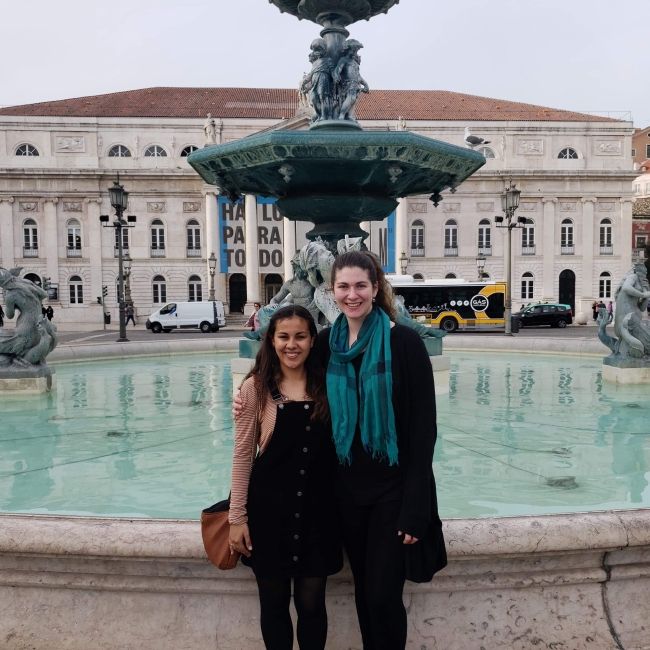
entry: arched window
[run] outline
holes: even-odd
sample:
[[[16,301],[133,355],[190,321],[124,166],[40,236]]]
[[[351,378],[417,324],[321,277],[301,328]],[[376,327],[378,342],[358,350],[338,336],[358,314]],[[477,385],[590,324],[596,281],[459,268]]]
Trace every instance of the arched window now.
[[[37,286],[42,287],[42,281],[40,277],[36,274],[34,273],[27,273],[23,278],[32,282]]]
[[[561,254],[574,254],[574,229],[572,220],[568,218],[562,220],[561,225]]]
[[[413,279],[416,280],[421,281],[419,280],[424,280],[424,279],[423,275],[419,273],[415,273],[414,275],[413,273]]]
[[[154,304],[167,303],[166,288],[166,282],[165,278],[161,275],[157,275],[153,277],[152,286],[152,296]]]
[[[81,229],[80,222],[76,219],[70,219],[67,224],[67,257],[81,257]]]
[[[496,157],[494,152],[492,148],[486,146],[482,146],[477,149],[477,151],[481,154],[487,159],[495,159]]]
[[[532,219],[527,218],[522,228],[522,237],[521,241],[522,249],[522,255],[535,255],[535,227]]]
[[[145,157],[156,157],[154,158],[162,157],[166,157],[167,153],[165,149],[158,145],[151,145],[145,149],[144,154]]]
[[[530,272],[525,272],[521,278],[521,299],[525,300],[529,300],[533,299],[534,291],[534,275]]]
[[[558,159],[578,159],[579,157],[577,151],[572,148],[568,147],[561,150],[558,155]]]
[[[444,224],[444,256],[458,256],[458,227],[456,221],[451,219]]]
[[[83,304],[83,285],[81,277],[77,275],[70,276],[69,285],[69,290],[70,304]]]
[[[458,276],[454,273],[448,273],[445,275],[445,279],[456,279],[457,277]]]
[[[608,218],[603,218],[600,223],[599,232],[600,254],[607,255],[613,254],[612,231],[612,221]]]
[[[29,144],[25,143],[18,146],[15,151],[15,156],[40,156],[39,152],[37,148]]]
[[[197,220],[193,219],[188,221],[186,225],[187,243],[187,257],[201,257],[201,239],[200,235],[201,233],[200,226]]]
[[[23,257],[38,257],[38,227],[35,221],[32,218],[24,220],[23,225]]]
[[[188,284],[188,301],[202,301],[202,283],[201,278],[197,275],[193,275],[189,277]]]
[[[131,152],[127,146],[119,144],[116,144],[111,147],[108,152],[108,157],[131,157]]]
[[[180,155],[181,157],[185,157],[189,156],[193,152],[198,150],[198,147],[194,145],[188,145],[182,149]]]
[[[487,219],[483,219],[479,221],[478,234],[478,253],[484,255],[491,255],[492,250],[491,247],[491,232],[490,221]]]
[[[165,257],[165,230],[163,222],[159,219],[154,219],[151,223],[151,257]]]
[[[424,224],[421,220],[417,220],[412,223],[410,232],[411,238],[411,257],[423,256],[425,255],[424,242]]]
[[[599,277],[599,298],[611,298],[611,274],[608,272],[602,272]]]

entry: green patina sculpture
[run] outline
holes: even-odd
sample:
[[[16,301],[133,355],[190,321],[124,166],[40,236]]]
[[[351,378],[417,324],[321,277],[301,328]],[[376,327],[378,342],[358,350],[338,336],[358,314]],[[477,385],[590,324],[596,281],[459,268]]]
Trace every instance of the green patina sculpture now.
[[[50,373],[45,364],[45,358],[57,345],[56,326],[42,315],[42,300],[48,296],[43,289],[29,280],[20,277],[21,267],[8,270],[0,267],[0,287],[4,289],[6,318],[12,319],[17,309],[19,313],[14,330],[3,331],[0,335],[0,377],[43,376]]]
[[[643,262],[638,262],[623,278],[615,294],[614,330],[616,338],[607,334],[606,329],[609,319],[606,309],[600,309],[598,315],[598,338],[613,352],[602,361],[607,365],[625,368],[641,368],[650,367],[650,322],[645,317],[650,299],[650,284],[648,280],[648,267],[650,257]]]
[[[308,131],[281,130],[266,132],[226,144],[209,146],[190,154],[188,161],[207,183],[217,186],[222,194],[234,201],[244,193],[277,198],[279,212],[290,220],[314,222],[314,228],[306,234],[310,241],[320,237],[334,254],[336,242],[344,236],[368,237],[359,225],[363,221],[382,221],[397,207],[397,198],[415,195],[429,195],[435,206],[442,200],[441,193],[447,189],[452,191],[486,162],[477,152],[404,131],[363,131],[354,118],[354,106],[360,92],[368,92],[368,85],[360,74],[358,53],[362,43],[348,37],[347,25],[389,10],[398,0],[269,0],[281,10],[322,25],[320,37],[312,42],[310,58],[312,68],[302,81],[300,91],[313,109],[312,125]]]

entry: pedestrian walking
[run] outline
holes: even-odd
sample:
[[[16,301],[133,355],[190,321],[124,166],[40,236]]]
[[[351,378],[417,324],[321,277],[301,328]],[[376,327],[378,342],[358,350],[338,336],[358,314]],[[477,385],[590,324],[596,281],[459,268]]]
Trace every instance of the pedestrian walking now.
[[[259,330],[259,324],[258,313],[261,308],[261,304],[257,302],[254,305],[254,310],[246,322],[244,327],[250,327],[252,332]]]
[[[1,305],[0,306],[0,327],[3,327],[4,323],[4,319],[5,315],[4,311]]]
[[[54,318],[53,317],[54,312],[51,305],[48,305],[45,311],[45,314],[49,322],[50,321]]]
[[[125,308],[126,320],[125,325],[129,325],[128,324],[130,320],[134,326],[136,325],[134,308],[132,304],[128,303]]]

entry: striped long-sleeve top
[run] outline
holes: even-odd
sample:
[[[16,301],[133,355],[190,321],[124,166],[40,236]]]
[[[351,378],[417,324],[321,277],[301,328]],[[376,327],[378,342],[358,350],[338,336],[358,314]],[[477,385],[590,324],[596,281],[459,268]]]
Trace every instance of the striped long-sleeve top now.
[[[253,453],[258,422],[258,417],[260,422],[258,448],[261,454],[267,447],[275,426],[277,405],[269,394],[263,408],[260,408],[260,396],[251,377],[242,384],[240,391],[242,403],[242,413],[236,420],[232,472],[229,523],[235,525],[247,523],[247,514],[246,509],[249,481],[252,467]]]

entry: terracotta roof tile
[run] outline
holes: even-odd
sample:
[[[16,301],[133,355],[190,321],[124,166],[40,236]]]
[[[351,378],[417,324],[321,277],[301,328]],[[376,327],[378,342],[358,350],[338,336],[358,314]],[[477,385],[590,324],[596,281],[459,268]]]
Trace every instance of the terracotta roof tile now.
[[[650,198],[642,198],[634,201],[633,208],[633,216],[650,216]]]
[[[293,89],[271,88],[184,88],[156,87],[121,92],[1,108],[0,115],[29,116],[100,117],[204,118],[207,112],[218,118],[282,119],[292,117],[298,108],[297,92]],[[608,118],[522,103],[438,90],[374,90],[369,94],[361,95],[357,110],[357,117],[364,120],[395,120],[399,117],[409,120],[538,121],[617,121]]]

